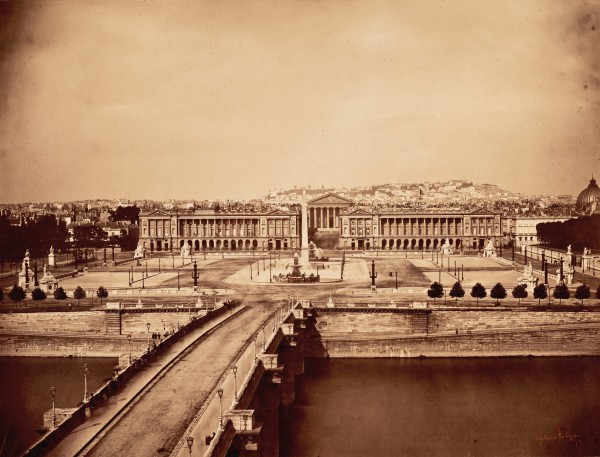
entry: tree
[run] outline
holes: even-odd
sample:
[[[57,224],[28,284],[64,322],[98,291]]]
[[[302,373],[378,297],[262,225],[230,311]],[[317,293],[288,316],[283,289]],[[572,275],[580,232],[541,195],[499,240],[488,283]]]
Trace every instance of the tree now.
[[[553,297],[559,299],[559,305],[562,301],[562,299],[566,299],[570,298],[570,292],[567,285],[563,283],[564,284],[558,284],[554,289],[553,293]]]
[[[534,298],[538,299],[538,305],[540,304],[540,300],[543,299],[547,298],[547,290],[545,284],[541,283],[534,288],[533,293]]]
[[[0,300],[1,302],[4,298],[4,292],[2,288],[0,288]]]
[[[581,300],[581,304],[583,305],[583,300],[589,298],[591,294],[589,286],[588,286],[584,283],[583,283],[576,289],[575,294],[575,298]]]
[[[118,206],[116,210],[117,211],[109,210],[110,215],[108,219],[114,222],[121,221],[128,221],[132,224],[137,224],[139,218],[140,208],[134,205],[135,206],[125,206],[127,207]]]
[[[599,286],[596,292],[596,298],[600,299],[600,286]]]
[[[32,299],[36,301],[36,306],[40,307],[39,306],[39,301],[44,301],[47,297],[47,295],[41,288],[37,287],[33,289],[32,294]]]
[[[471,296],[477,299],[477,304],[478,306],[478,301],[480,298],[484,298],[487,296],[487,292],[484,286],[482,285],[478,282],[473,287],[471,291]]]
[[[107,232],[103,231],[101,227],[94,225],[81,225],[73,227],[73,237],[75,246],[79,248],[86,247],[102,247],[108,236]]]
[[[527,298],[528,294],[527,289],[526,291],[526,286],[522,284],[519,284],[513,289],[512,294],[513,297],[518,299],[519,301],[519,305],[522,298]]]
[[[55,289],[53,295],[55,299],[55,300],[60,301],[64,300],[67,298],[67,294],[66,293],[62,287],[59,287]]]
[[[449,293],[450,297],[455,298],[455,303],[457,303],[458,298],[460,298],[464,297],[465,293],[464,289],[463,289],[461,284],[459,280],[453,284],[451,291]]]
[[[12,289],[10,291],[8,295],[9,299],[15,302],[16,305],[19,301],[23,300],[27,297],[23,288],[17,285],[14,285]]]
[[[498,300],[506,298],[507,294],[506,290],[501,283],[497,283],[491,290],[490,293],[490,297],[494,299],[496,299],[496,305],[500,305]]]
[[[428,291],[427,292],[428,297],[433,298],[434,298],[434,304],[436,299],[442,297],[444,293],[443,285],[437,282],[433,282],[435,283],[432,283]]]
[[[96,294],[100,301],[101,307],[102,305],[102,299],[109,297],[107,296],[109,295],[107,290],[102,286],[100,286],[97,291]]]
[[[79,286],[77,286],[75,290],[73,292],[73,298],[77,300],[78,300],[78,307],[80,303],[80,300],[85,298],[86,296],[86,292]]]

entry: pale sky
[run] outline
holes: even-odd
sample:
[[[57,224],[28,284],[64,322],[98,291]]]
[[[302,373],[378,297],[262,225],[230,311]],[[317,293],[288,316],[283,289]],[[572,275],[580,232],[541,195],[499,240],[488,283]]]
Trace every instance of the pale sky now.
[[[348,187],[391,182],[414,182],[459,179],[496,184],[508,190],[530,194],[576,194],[587,185],[593,172],[600,179],[600,1],[505,0],[343,1],[86,2],[80,1],[0,3],[0,202],[59,201],[89,198],[218,199],[258,197],[273,189],[307,185]]]

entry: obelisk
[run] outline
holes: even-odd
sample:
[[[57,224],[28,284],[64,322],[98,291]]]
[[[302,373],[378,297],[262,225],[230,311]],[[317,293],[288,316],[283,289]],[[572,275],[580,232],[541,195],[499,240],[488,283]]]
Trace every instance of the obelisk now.
[[[301,225],[302,223],[301,232],[301,250],[300,261],[301,265],[309,265],[308,230],[308,214],[306,194],[305,190],[303,190],[302,204],[301,205],[302,216]]]

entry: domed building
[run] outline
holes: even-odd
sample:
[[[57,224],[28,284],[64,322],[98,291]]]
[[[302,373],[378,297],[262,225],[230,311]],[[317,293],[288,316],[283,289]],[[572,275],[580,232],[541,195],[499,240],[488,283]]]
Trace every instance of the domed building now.
[[[592,177],[588,186],[578,196],[576,204],[576,212],[581,215],[600,214],[600,189],[597,184],[595,179]]]

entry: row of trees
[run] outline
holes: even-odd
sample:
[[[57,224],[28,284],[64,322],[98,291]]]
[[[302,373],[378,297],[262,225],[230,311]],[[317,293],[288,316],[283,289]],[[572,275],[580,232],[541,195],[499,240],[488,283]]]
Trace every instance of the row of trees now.
[[[56,215],[42,215],[34,221],[29,221],[20,226],[13,226],[7,216],[0,216],[0,262],[20,261],[22,259],[26,249],[30,249],[30,253],[32,257],[41,257],[47,255],[51,246],[58,250],[62,250],[68,247],[69,234],[65,220],[57,220]]]
[[[20,286],[16,285],[8,292],[8,298],[16,303],[23,301],[26,297],[26,291]],[[38,287],[37,287],[32,290],[31,298],[36,301],[39,306],[39,301],[44,301],[47,297],[47,293]],[[80,300],[81,300],[86,298],[87,294],[79,285],[73,290],[73,298],[77,300],[79,306]],[[60,301],[67,299],[66,291],[61,287],[59,287],[53,291],[53,296],[55,300]],[[101,285],[96,292],[96,296],[100,299],[100,303],[102,304],[102,300],[108,297],[108,291]],[[0,289],[0,302],[5,297],[2,289]]]
[[[581,250],[585,247],[596,249],[600,249],[600,214],[590,216],[582,217],[561,222],[549,222],[537,224],[536,228],[538,236],[542,243],[555,247],[565,249],[570,243],[575,250]]]
[[[490,297],[496,300],[496,304],[499,305],[499,300],[507,298],[507,291],[501,283],[497,283],[490,291]],[[570,298],[570,292],[568,286],[564,284],[558,284],[553,291],[553,297],[561,303],[562,299],[566,299]],[[444,296],[444,289],[441,283],[433,282],[426,294],[435,300]],[[487,297],[487,290],[482,284],[476,283],[472,288],[470,294],[474,298],[476,298],[478,304],[479,300]],[[584,300],[590,298],[591,294],[590,286],[583,284],[575,290],[575,298],[581,300],[582,305]],[[449,292],[449,296],[455,299],[456,303],[459,298],[464,297],[465,293],[460,282],[456,281]],[[520,304],[521,299],[527,298],[529,294],[525,285],[516,285],[512,291],[512,297],[518,299]],[[548,292],[544,284],[540,284],[533,289],[533,297],[538,300],[538,305],[542,299],[548,298]],[[596,294],[596,298],[600,298],[600,287],[598,287]]]

